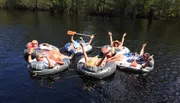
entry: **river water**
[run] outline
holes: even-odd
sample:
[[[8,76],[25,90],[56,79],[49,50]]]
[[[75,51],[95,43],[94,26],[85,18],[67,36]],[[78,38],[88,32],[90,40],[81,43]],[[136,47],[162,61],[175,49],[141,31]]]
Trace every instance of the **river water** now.
[[[84,16],[71,16],[56,14],[53,15],[48,12],[36,12],[0,11],[0,103],[125,103],[123,102],[132,103],[180,103],[180,56],[179,52],[180,48],[180,21],[162,21],[154,20],[150,22],[146,20],[140,19],[133,20],[121,17],[122,18],[108,18]],[[89,55],[96,55],[99,51],[98,47],[109,44],[109,37],[107,33],[108,31],[112,31],[114,40],[115,39],[121,40],[123,32],[127,32],[124,45],[128,47],[133,52],[139,52],[142,44],[146,42],[147,44],[145,51],[154,54],[155,63],[155,67],[153,71],[146,75],[139,75],[116,70],[116,73],[112,76],[103,80],[93,80],[85,79],[76,73],[76,63],[80,57],[76,57],[72,61],[71,67],[67,71],[53,75],[41,77],[33,77],[28,73],[27,64],[23,57],[23,51],[27,42],[31,41],[33,39],[37,39],[40,43],[47,42],[61,48],[65,45],[64,44],[70,41],[70,36],[66,35],[68,30],[73,30],[81,33],[94,34],[95,38],[92,44],[95,47]],[[90,38],[84,37],[86,41]]]

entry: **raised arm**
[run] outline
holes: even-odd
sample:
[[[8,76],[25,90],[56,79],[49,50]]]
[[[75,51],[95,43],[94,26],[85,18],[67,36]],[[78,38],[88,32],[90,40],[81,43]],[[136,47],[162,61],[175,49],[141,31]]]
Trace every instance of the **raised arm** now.
[[[150,62],[153,58],[154,55],[151,55],[148,59],[143,65],[142,63],[142,68],[145,68]]]
[[[124,33],[121,41],[121,46],[123,46],[124,42],[125,39],[124,39],[127,34],[128,33]]]
[[[110,37],[110,44],[113,48],[113,41],[112,36],[112,32],[108,32],[108,33]]]
[[[91,34],[90,39],[88,43],[88,45],[90,45],[94,37],[94,35],[92,35]]]
[[[72,35],[71,38],[71,42],[74,42],[74,35]]]
[[[86,63],[88,61],[88,57],[84,49],[84,47],[82,43],[80,43],[80,44],[82,48],[83,53],[85,60]]]
[[[146,43],[145,42],[142,46],[140,53],[140,56],[144,54],[144,48],[146,47]]]

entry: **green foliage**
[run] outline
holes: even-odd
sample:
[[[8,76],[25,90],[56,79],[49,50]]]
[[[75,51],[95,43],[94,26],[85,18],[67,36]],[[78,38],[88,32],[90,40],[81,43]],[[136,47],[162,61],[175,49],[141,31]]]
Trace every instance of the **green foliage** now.
[[[4,8],[5,6],[6,0],[0,0],[0,8]]]
[[[125,16],[136,17],[145,17],[152,16],[152,18],[169,19],[169,18],[174,19],[180,18],[180,0],[0,0],[0,8],[21,8],[40,10],[48,10],[55,11],[64,12],[72,14],[80,14],[84,13],[85,14],[89,14],[105,16],[119,16],[119,14],[124,14]]]

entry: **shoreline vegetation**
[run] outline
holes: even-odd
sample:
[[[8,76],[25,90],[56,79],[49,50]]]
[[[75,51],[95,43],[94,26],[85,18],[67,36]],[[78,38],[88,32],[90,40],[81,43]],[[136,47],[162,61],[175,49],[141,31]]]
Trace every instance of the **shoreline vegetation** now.
[[[85,14],[95,16],[113,17],[117,17],[121,15],[124,15],[125,17],[129,17],[133,19],[136,18],[147,18],[148,20],[157,19],[165,20],[170,19],[174,20],[179,19],[180,19],[180,0],[0,0],[0,9],[13,10],[11,9],[23,10],[42,11],[46,11],[62,13],[75,14]]]

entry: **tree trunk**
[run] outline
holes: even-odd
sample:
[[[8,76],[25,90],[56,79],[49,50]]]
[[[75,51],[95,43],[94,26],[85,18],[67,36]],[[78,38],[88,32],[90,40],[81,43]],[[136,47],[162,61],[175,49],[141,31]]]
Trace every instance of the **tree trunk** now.
[[[80,1],[76,0],[76,4],[75,13],[78,14],[78,6],[79,2]]]
[[[38,0],[36,0],[35,3],[35,8],[34,8],[36,12],[38,9]]]

